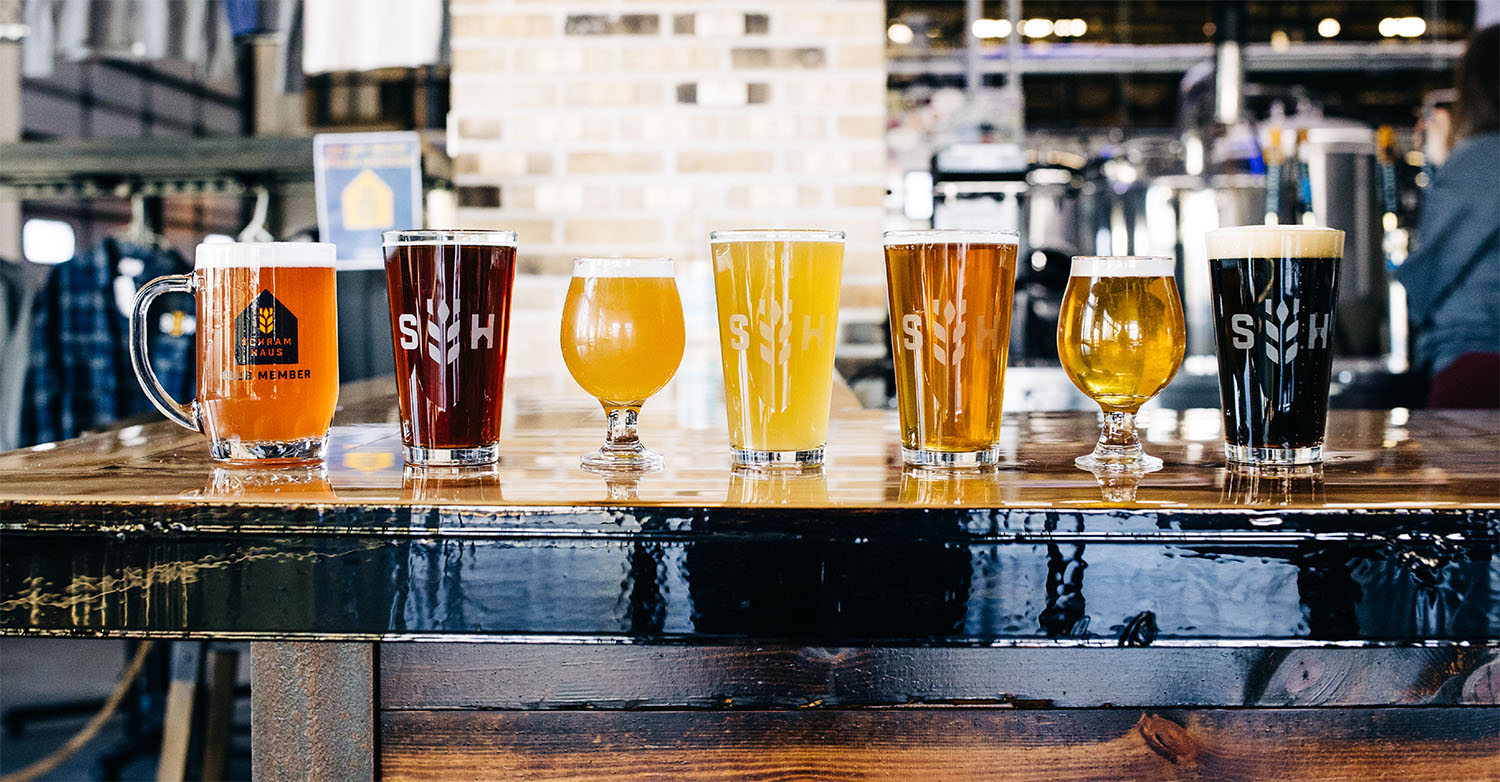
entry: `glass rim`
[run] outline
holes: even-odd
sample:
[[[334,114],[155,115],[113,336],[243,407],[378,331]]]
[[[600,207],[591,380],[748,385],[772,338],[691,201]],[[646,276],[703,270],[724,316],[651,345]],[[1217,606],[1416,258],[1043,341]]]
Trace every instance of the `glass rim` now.
[[[382,232],[382,244],[386,247],[457,244],[477,246],[501,246],[516,247],[518,243],[518,235],[515,231],[483,229],[409,229]]]
[[[1176,257],[1159,255],[1073,255],[1069,267],[1070,277],[1108,278],[1113,277],[1131,277],[1144,278],[1175,277],[1177,262]]]
[[[1019,231],[1006,229],[904,229],[883,232],[882,237],[883,246],[907,244],[986,244],[1019,245]],[[938,241],[920,241],[925,239]]]
[[[709,236],[710,244],[753,241],[798,241],[828,243],[843,243],[847,238],[843,231],[816,229],[732,229],[712,231]]]
[[[1151,255],[1076,255],[1071,257],[1072,261],[1086,260],[1091,261],[1109,260],[1116,261],[1168,261],[1175,264],[1176,260],[1173,256]]]
[[[1301,224],[1273,225],[1257,224],[1259,225],[1233,226],[1223,226],[1206,231],[1205,234],[1210,234],[1224,232],[1242,232],[1265,233],[1277,232],[1290,233],[1313,233],[1320,232],[1343,233],[1342,229],[1325,226],[1313,226]]]
[[[670,257],[579,256],[574,258],[571,275],[576,278],[600,278],[609,277],[622,278],[667,279],[675,278],[675,261]]]

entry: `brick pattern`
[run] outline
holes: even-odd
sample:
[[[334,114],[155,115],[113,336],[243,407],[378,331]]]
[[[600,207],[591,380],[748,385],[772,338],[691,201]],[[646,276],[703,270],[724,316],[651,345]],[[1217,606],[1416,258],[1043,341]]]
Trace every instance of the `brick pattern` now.
[[[871,301],[870,289],[884,289],[879,240],[885,184],[884,3],[875,0],[765,1],[748,5],[726,0],[553,2],[549,0],[453,0],[450,141],[459,193],[458,221],[465,227],[504,227],[520,232],[520,270],[543,276],[517,285],[517,321],[554,333],[572,256],[589,254],[670,255],[680,267],[708,260],[707,234],[714,229],[744,227],[820,227],[849,233],[844,284],[851,303]],[[869,316],[858,306],[844,320]]]

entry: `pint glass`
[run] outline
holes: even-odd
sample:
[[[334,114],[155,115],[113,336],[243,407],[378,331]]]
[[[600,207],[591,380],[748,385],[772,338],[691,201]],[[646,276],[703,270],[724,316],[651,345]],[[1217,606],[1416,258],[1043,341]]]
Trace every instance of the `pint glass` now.
[[[929,230],[887,232],[884,237],[889,309],[904,462],[910,466],[971,467],[994,464],[998,461],[1004,377],[1008,348],[1018,237],[1014,231]]]
[[[334,245],[315,243],[218,243],[198,245],[193,273],[161,277],[143,286],[137,294],[130,321],[132,366],[148,398],[170,420],[210,437],[212,459],[230,462],[291,462],[322,459],[338,394],[338,368],[335,289]],[[194,293],[196,310],[197,400],[182,405],[169,397],[156,378],[147,355],[145,324],[151,301],[165,292]]]
[[[383,236],[404,459],[415,465],[467,465],[497,462],[509,317],[517,234],[505,231],[386,231]]]
[[[843,232],[807,230],[741,230],[712,232],[711,239],[730,443],[736,463],[770,467],[822,464],[830,409],[844,238]]]
[[[1318,463],[1322,456],[1332,359],[1333,320],[1338,270],[1345,234],[1337,229],[1303,226],[1254,226],[1213,230],[1205,236],[1211,267],[1214,318],[1227,459],[1235,463],[1284,465]]]

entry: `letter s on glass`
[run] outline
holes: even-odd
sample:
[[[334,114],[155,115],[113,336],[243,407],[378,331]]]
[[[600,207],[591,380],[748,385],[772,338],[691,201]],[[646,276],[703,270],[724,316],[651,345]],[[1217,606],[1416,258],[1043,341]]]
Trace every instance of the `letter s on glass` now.
[[[919,350],[922,343],[922,336],[920,330],[921,321],[919,316],[915,314],[907,314],[902,317],[902,330],[904,334],[903,347],[909,350]]]
[[[1251,349],[1254,344],[1254,320],[1249,314],[1236,314],[1231,316],[1230,323],[1230,328],[1233,333],[1232,344],[1236,349]]]
[[[417,349],[420,344],[420,335],[417,327],[418,321],[415,315],[409,314],[401,314],[398,319],[398,326],[401,337],[400,344],[403,349]]]
[[[747,316],[737,314],[729,316],[730,344],[731,349],[738,351],[744,351],[749,347],[748,326],[749,320]]]

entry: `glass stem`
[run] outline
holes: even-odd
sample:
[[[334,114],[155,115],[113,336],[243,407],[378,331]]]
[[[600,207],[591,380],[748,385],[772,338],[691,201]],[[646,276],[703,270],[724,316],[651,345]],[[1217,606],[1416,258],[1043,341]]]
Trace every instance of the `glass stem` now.
[[[1104,421],[1100,439],[1094,452],[1099,456],[1122,457],[1137,456],[1144,453],[1135,423],[1135,416],[1134,412],[1112,411],[1104,413]]]
[[[633,406],[606,407],[607,419],[606,441],[602,450],[614,452],[634,452],[643,450],[637,431],[637,425],[640,405]]]

